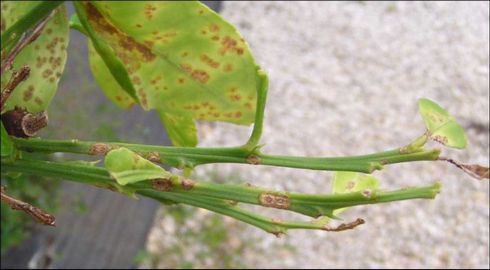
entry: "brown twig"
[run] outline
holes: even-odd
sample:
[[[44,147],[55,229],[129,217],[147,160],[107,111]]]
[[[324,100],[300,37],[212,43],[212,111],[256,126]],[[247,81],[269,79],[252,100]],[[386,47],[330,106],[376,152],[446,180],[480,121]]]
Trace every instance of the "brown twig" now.
[[[15,58],[20,52],[25,47],[37,39],[46,25],[49,20],[56,14],[56,10],[53,10],[50,14],[40,21],[33,29],[33,30],[23,35],[14,47],[6,57],[2,59],[1,66],[0,74],[3,74],[5,70],[10,70],[13,64]]]
[[[18,85],[21,82],[27,79],[29,75],[30,71],[30,69],[27,65],[23,65],[20,69],[19,71],[14,71],[10,79],[5,87],[1,93],[0,100],[0,111],[3,110],[4,105],[11,94]]]
[[[358,217],[355,221],[347,223],[343,223],[336,227],[333,227],[325,226],[324,230],[327,231],[334,231],[336,232],[343,231],[351,229],[353,229],[358,226],[365,223],[365,222],[363,219],[359,218]]]
[[[440,157],[439,160],[445,161],[450,163],[467,173],[469,175],[479,180],[489,179],[490,175],[489,168],[476,164],[462,164],[452,159],[443,157]]]
[[[31,205],[28,203],[21,201],[10,196],[5,193],[5,187],[1,186],[1,201],[9,205],[12,209],[16,210],[20,210],[25,212],[31,216],[37,221],[45,225],[55,226],[55,217],[52,215],[47,213],[43,210]]]

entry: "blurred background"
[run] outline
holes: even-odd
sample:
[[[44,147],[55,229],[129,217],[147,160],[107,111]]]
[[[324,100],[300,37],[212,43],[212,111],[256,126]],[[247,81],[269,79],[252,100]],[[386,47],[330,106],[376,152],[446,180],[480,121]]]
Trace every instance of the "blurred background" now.
[[[270,84],[262,141],[264,152],[285,155],[335,156],[371,153],[404,145],[424,132],[424,125],[417,111],[417,98],[427,97],[436,101],[454,115],[467,131],[470,146],[464,151],[445,151],[446,155],[463,162],[489,165],[489,2],[248,2],[208,1],[209,5],[237,27],[249,44],[258,62],[269,74]],[[49,228],[27,224],[22,214],[2,208],[2,268],[258,268],[489,268],[489,184],[472,179],[453,167],[445,164],[419,162],[391,166],[375,174],[384,189],[392,189],[413,185],[426,185],[440,179],[443,190],[434,201],[421,200],[354,208],[344,214],[346,221],[362,216],[368,223],[354,230],[338,233],[307,231],[293,231],[279,239],[258,229],[204,210],[181,206],[162,206],[143,198],[136,200],[104,190],[51,180],[42,185],[33,177],[17,183],[26,200],[34,199],[57,214],[57,228]],[[157,115],[137,108],[123,111],[110,103],[95,83],[88,67],[86,38],[72,30],[67,65],[57,94],[49,110],[50,124],[40,135],[45,138],[123,141],[151,144],[169,144]],[[207,181],[249,183],[274,189],[312,193],[329,192],[333,173],[261,166],[216,164],[197,168],[193,177]],[[248,138],[251,128],[222,123],[203,123],[199,124],[200,146],[232,146],[242,144]],[[262,213],[283,218],[292,216],[269,209],[259,209]]]

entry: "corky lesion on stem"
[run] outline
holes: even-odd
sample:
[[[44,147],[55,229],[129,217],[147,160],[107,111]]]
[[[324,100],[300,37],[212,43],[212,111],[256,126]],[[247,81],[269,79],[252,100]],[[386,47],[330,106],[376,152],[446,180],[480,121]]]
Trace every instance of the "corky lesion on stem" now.
[[[4,186],[1,186],[1,201],[9,205],[13,209],[22,211],[26,213],[32,217],[38,222],[42,224],[51,226],[55,226],[55,217],[41,209],[34,206],[30,204],[17,199],[10,196],[6,194]]]

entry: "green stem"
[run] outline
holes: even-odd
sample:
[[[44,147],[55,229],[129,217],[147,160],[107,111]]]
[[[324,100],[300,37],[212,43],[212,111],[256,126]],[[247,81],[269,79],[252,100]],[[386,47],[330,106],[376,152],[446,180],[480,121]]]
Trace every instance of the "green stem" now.
[[[249,151],[249,153],[254,153],[252,152],[258,153],[258,149],[256,149],[258,145],[262,132],[265,108],[267,98],[268,86],[269,83],[267,75],[263,71],[259,70],[258,73],[258,77],[259,79],[257,85],[257,97],[255,118],[253,130],[251,135],[249,139],[243,148]]]
[[[191,188],[185,187],[183,178],[176,176],[164,193],[178,194],[192,198],[219,199],[232,206],[236,202],[252,204],[288,210],[314,217],[325,215],[332,216],[332,210],[359,205],[382,203],[412,199],[433,199],[439,190],[439,183],[431,186],[418,188],[407,188],[400,190],[387,192],[376,190],[371,191],[366,195],[365,191],[340,194],[309,194],[282,192],[261,188],[238,185],[224,185],[202,182],[193,183]],[[2,166],[6,171],[19,172],[52,177],[65,178],[69,180],[111,189],[122,190],[126,189],[136,191],[149,189],[158,190],[151,181],[143,181],[133,184],[122,186],[112,179],[107,170],[103,168],[81,164],[64,163],[35,160],[20,159],[15,161],[2,161]]]
[[[383,165],[405,162],[431,160],[437,160],[440,151],[436,149],[431,150],[427,150],[411,153],[400,153],[399,149],[392,150],[368,155],[345,157],[307,157],[281,156],[269,155],[258,153],[250,155],[248,151],[241,147],[208,148],[176,147],[145,145],[122,143],[102,143],[86,141],[70,140],[47,140],[35,138],[27,139],[13,138],[14,144],[18,149],[26,151],[61,152],[84,154],[105,154],[105,151],[99,152],[93,150],[98,146],[107,150],[114,149],[120,147],[125,147],[145,157],[152,154],[158,154],[161,162],[176,167],[181,168],[185,166],[194,166],[212,163],[238,163],[276,166],[317,170],[346,171],[351,171],[369,173],[383,168]]]

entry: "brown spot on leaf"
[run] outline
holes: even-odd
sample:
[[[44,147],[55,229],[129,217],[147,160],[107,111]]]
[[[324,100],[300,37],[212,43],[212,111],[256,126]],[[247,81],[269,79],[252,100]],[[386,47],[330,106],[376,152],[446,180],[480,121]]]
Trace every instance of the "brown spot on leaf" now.
[[[269,207],[281,209],[289,209],[290,205],[290,201],[288,196],[287,195],[279,194],[266,193],[262,193],[259,197],[260,204],[266,207]]]
[[[190,72],[191,74],[193,70],[191,65],[184,63],[183,63],[180,65],[182,69],[186,72],[190,74]]]
[[[185,83],[185,79],[183,78],[178,78],[178,83],[180,84],[184,84]]]
[[[448,138],[445,136],[438,135],[434,135],[430,137],[432,138],[431,139],[444,145],[446,145],[448,142]]]
[[[33,85],[29,85],[23,95],[23,101],[27,102],[28,101],[33,97],[34,87]]]
[[[235,112],[234,117],[237,118],[241,118],[242,114],[242,113],[238,111],[239,112]]]
[[[47,28],[46,31],[47,34],[51,34],[52,33],[52,29],[51,28]]]
[[[346,185],[346,189],[348,190],[352,190],[354,188],[355,184],[355,182],[353,181],[348,181]]]
[[[250,110],[254,109],[253,108],[253,106],[251,102],[246,102],[244,105],[244,107]]]
[[[154,13],[157,8],[154,6],[150,4],[146,4],[148,5],[145,5],[144,12],[145,16],[149,19],[152,19]]]
[[[138,28],[142,28],[142,26],[143,25],[139,24],[134,25]]]
[[[109,33],[111,34],[119,32],[116,28],[106,21],[104,17],[92,3],[88,2],[84,2],[85,5],[87,9],[88,20],[95,24],[104,31]]]
[[[220,64],[220,63],[214,60],[207,55],[206,54],[202,54],[200,58],[202,62],[203,62],[209,66],[213,68],[218,68]]]
[[[241,97],[241,96],[237,94],[235,95],[230,95],[230,99],[233,101],[237,102],[240,101]]]
[[[148,107],[148,103],[147,99],[146,94],[143,88],[139,88],[141,89],[138,89],[139,98],[144,108],[147,108]]]
[[[43,71],[42,74],[43,78],[47,78],[53,74],[53,71],[49,69],[47,69]]]
[[[146,159],[148,159],[148,160],[156,163],[160,163],[161,161],[160,154],[157,152],[150,152],[146,155]]]
[[[202,70],[199,70],[197,69],[193,71],[191,75],[193,78],[201,83],[206,83],[209,79],[209,75],[206,71]]]
[[[243,53],[243,49],[237,47],[237,43],[236,40],[233,39],[228,36],[225,36],[222,41],[221,43],[222,47],[219,49],[219,53],[222,55],[224,55],[229,52],[232,53],[237,53],[238,55],[242,55]]]
[[[220,29],[218,25],[214,24],[210,24],[212,25],[209,25],[209,31],[212,32],[219,32]]]
[[[231,72],[233,69],[233,65],[229,63],[225,65],[223,69],[225,72]]]
[[[35,96],[34,101],[37,105],[42,106],[43,104],[43,102],[41,98],[37,97],[36,98]]]
[[[361,192],[364,197],[370,199],[372,195],[372,190],[368,189],[366,189]]]
[[[133,83],[136,85],[137,85],[141,84],[141,80],[138,76],[134,76],[132,79]]]

